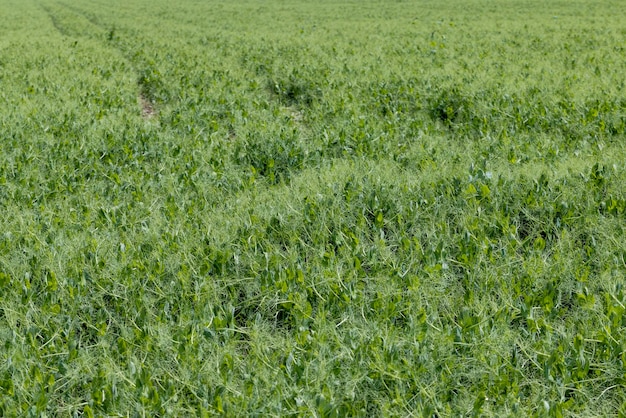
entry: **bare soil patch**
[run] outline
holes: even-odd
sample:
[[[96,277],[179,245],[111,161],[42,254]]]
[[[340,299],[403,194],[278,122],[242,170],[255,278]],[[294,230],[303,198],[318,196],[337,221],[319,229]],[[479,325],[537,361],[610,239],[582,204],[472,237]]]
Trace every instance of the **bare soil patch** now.
[[[140,94],[139,99],[141,107],[141,114],[144,119],[149,119],[155,117],[158,113],[153,103],[146,97],[142,94]]]

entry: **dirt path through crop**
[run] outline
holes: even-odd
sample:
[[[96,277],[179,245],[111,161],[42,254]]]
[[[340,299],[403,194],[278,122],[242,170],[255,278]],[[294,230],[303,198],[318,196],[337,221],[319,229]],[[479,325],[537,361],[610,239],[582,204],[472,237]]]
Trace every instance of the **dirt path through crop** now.
[[[107,39],[108,42],[103,42],[103,46],[116,49],[134,68],[134,63],[131,54],[124,50],[114,41],[115,33],[115,27],[109,27],[101,22],[93,15],[67,3],[57,2],[54,8],[40,3],[40,6],[49,17],[54,28],[59,32],[61,36],[72,38],[79,38],[85,36],[92,37],[92,39],[100,40]],[[154,101],[138,74],[138,93],[137,100],[139,105],[141,117],[147,120],[158,117],[158,112]],[[67,17],[63,15],[64,12],[70,14],[77,19],[83,19],[86,24],[94,29],[87,34],[73,29]]]
[[[155,108],[153,103],[143,94],[139,94],[139,99],[141,107],[141,114],[144,119],[148,119],[152,118],[157,115],[157,112]]]

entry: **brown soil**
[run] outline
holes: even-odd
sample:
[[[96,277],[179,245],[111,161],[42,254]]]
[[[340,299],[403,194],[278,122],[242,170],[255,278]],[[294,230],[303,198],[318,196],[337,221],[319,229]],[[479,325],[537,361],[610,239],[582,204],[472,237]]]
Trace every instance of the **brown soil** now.
[[[149,119],[157,115],[157,112],[152,102],[142,94],[139,97],[140,102],[141,106],[141,114],[144,119]]]

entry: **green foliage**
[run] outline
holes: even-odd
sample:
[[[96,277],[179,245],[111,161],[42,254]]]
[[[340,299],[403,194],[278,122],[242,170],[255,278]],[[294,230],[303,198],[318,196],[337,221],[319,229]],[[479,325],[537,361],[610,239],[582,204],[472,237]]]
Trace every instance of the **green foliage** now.
[[[181,1],[69,2],[7,0],[0,8],[0,208],[0,416],[8,416],[450,416],[607,416],[625,414],[626,308],[625,160],[624,31],[618,3],[599,2],[548,3],[528,0],[502,5],[479,0],[432,2]]]

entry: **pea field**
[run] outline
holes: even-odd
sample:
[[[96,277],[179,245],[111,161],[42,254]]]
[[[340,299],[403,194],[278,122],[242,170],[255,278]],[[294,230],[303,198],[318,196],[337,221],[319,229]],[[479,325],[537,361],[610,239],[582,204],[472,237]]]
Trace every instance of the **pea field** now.
[[[548,417],[626,416],[626,2],[615,0],[236,0],[0,0],[0,417],[446,417],[451,416]]]

